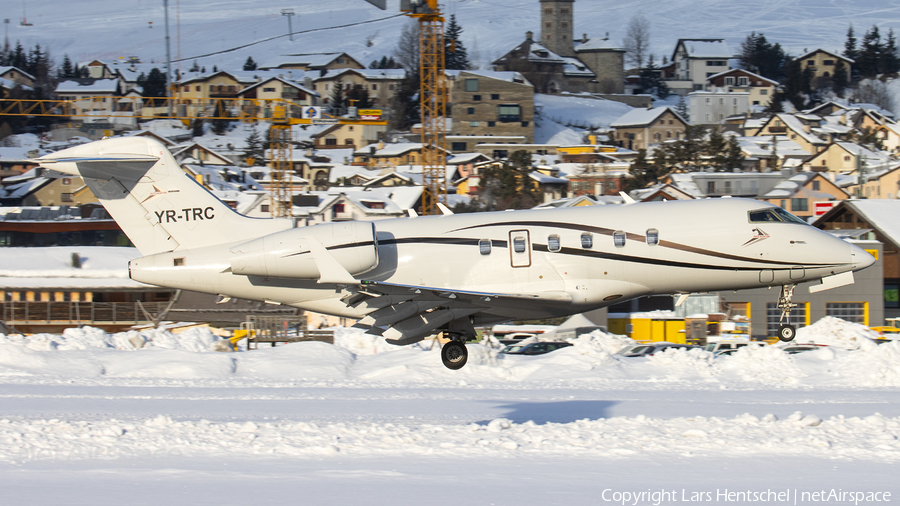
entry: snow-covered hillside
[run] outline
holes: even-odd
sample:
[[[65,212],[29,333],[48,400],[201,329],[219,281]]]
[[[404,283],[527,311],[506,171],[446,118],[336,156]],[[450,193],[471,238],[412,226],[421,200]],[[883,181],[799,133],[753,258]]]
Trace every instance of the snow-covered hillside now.
[[[217,0],[205,1],[169,1],[173,58],[187,58],[186,66],[201,55],[234,48],[287,32],[287,18],[281,15],[281,8],[293,8],[297,14],[292,18],[294,32],[372,21],[376,21],[351,27],[295,34],[293,42],[284,37],[206,58],[197,58],[202,66],[238,67],[251,55],[258,63],[280,54],[346,51],[367,65],[374,59],[392,53],[406,18],[399,15],[398,0],[388,0],[388,10],[382,11],[361,0],[255,2],[251,0]],[[713,0],[650,0],[612,4],[591,0],[576,0],[574,35],[605,36],[621,43],[630,17],[643,12],[651,23],[651,54],[670,57],[678,38],[722,37],[735,49],[750,31],[762,32],[772,41],[778,41],[794,55],[819,47],[830,50],[841,50],[847,25],[852,22],[859,36],[875,23],[886,33],[890,27],[900,31],[900,6],[894,2],[863,0],[852,2],[822,2],[814,0],[762,0],[749,8],[745,3]],[[165,61],[163,1],[159,0],[85,1],[28,0],[23,3],[31,26],[21,26],[22,5],[7,1],[5,16],[11,18],[8,35],[13,45],[18,39],[28,48],[37,43],[51,50],[58,63],[66,52],[74,61],[107,60],[136,55],[146,62]],[[445,14],[455,14],[464,29],[463,40],[472,58],[485,66],[525,39],[525,31],[539,32],[539,1],[450,0],[443,2]]]

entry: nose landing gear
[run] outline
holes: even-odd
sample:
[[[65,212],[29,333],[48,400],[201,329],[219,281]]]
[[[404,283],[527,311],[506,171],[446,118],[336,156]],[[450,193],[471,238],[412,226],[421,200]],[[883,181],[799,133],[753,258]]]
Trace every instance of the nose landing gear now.
[[[778,338],[784,342],[789,342],[793,340],[795,336],[796,330],[794,326],[787,323],[782,323],[787,315],[789,323],[790,310],[798,305],[791,302],[794,289],[797,286],[793,284],[782,286],[777,306],[782,311],[779,326]]]

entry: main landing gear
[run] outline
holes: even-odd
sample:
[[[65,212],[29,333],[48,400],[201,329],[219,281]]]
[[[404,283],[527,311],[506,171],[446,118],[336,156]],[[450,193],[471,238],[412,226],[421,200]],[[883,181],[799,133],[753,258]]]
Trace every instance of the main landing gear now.
[[[450,337],[452,340],[444,345],[441,350],[441,356],[443,364],[448,368],[452,370],[457,370],[461,368],[466,364],[468,356],[467,349],[465,345],[465,336],[454,335]]]
[[[788,323],[782,323],[787,315],[789,321],[790,310],[798,305],[791,302],[794,289],[796,285],[782,285],[781,292],[777,306],[781,311],[781,317],[779,321],[779,325],[778,338],[784,342],[790,342],[795,338],[796,328]]]

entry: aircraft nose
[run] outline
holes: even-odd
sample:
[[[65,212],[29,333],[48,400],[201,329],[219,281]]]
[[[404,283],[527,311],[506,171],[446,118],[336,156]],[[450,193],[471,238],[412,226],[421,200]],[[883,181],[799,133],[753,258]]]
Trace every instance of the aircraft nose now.
[[[874,264],[876,260],[875,257],[857,245],[852,244],[850,245],[851,255],[851,262],[852,270],[856,271],[864,269]]]

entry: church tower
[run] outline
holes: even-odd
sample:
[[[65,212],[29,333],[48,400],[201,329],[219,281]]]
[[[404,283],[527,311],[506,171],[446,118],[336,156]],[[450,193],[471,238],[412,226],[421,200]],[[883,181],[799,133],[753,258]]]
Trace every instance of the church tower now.
[[[541,10],[541,44],[558,55],[575,57],[573,35],[574,31],[573,20],[574,0],[540,0]]]

